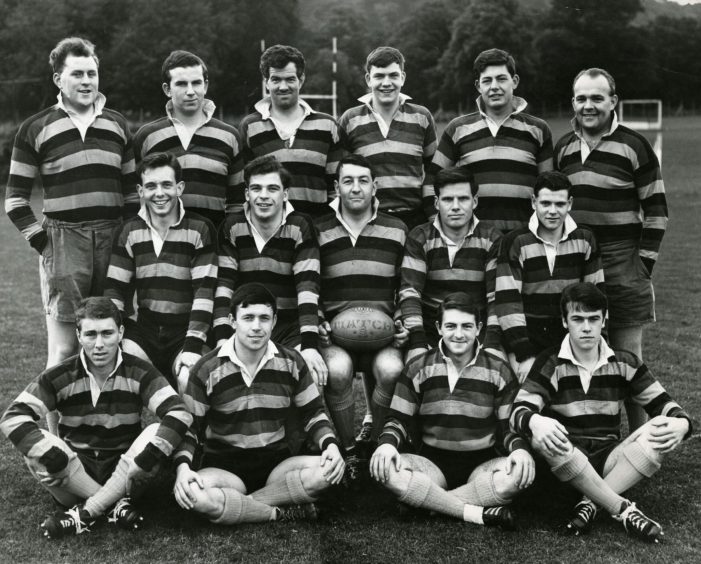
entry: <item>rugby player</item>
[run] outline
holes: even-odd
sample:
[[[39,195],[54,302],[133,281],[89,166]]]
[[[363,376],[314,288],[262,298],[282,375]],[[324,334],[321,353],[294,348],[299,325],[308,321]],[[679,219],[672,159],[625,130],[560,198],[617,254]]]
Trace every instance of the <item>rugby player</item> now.
[[[478,191],[482,189],[468,167],[443,169],[434,178],[434,206],[438,213],[433,220],[412,230],[407,239],[401,271],[399,298],[404,325],[410,332],[407,360],[436,345],[439,339],[437,328],[440,306],[447,295],[457,291],[467,292],[479,306],[481,319],[488,320],[483,335],[485,347],[499,349],[501,345],[499,325],[494,310],[494,294],[497,258],[501,236],[500,231],[478,219],[475,214],[478,203]]]
[[[528,102],[514,94],[519,82],[513,57],[504,50],[490,49],[480,53],[474,61],[475,86],[479,92],[476,112],[456,118],[448,124],[440,140],[424,186],[424,202],[427,210],[432,207],[434,178],[439,171],[448,167],[470,165],[480,187],[480,206],[478,214],[481,221],[496,227],[505,234],[514,229],[527,226],[531,212],[531,198],[536,177],[541,172],[552,170],[552,138],[550,130],[545,122],[524,112]]]
[[[321,353],[329,372],[325,394],[325,398],[344,451],[346,462],[346,476],[352,485],[360,478],[362,457],[357,454],[354,433],[355,402],[353,392],[353,378],[356,370],[362,370],[365,379],[374,378],[374,391],[368,384],[366,395],[371,408],[372,419],[365,418],[364,427],[375,421],[382,425],[384,413],[389,406],[396,381],[403,367],[401,349],[409,337],[397,315],[395,338],[393,344],[375,352],[354,353],[332,343],[331,322],[336,315],[355,306],[372,307],[392,317],[396,312],[396,297],[399,284],[399,273],[407,229],[402,221],[380,211],[376,195],[378,189],[369,160],[359,155],[349,155],[341,159],[338,168],[338,178],[335,184],[337,197],[330,205],[334,212],[321,218],[315,225],[320,251],[321,277],[321,292],[320,303],[323,319],[319,329],[322,344]],[[359,442],[367,442],[371,439],[360,433]]]
[[[132,503],[181,441],[192,422],[192,417],[179,397],[165,379],[152,365],[121,351],[119,345],[124,331],[119,311],[107,297],[92,297],[82,301],[76,309],[76,332],[81,352],[42,372],[11,404],[0,421],[0,429],[23,455],[30,472],[63,509],[48,517],[42,524],[45,537],[54,538],[86,532],[103,515],[122,529],[138,529],[144,519]],[[37,422],[52,409],[60,413],[59,436],[43,431]],[[141,416],[144,406],[161,420],[142,429]]]
[[[339,126],[343,148],[348,152],[366,157],[374,169],[377,194],[381,211],[399,218],[411,229],[426,222],[427,218],[422,205],[422,185],[426,170],[431,162],[436,148],[435,124],[431,113],[423,106],[410,102],[410,97],[401,92],[406,76],[404,69],[405,59],[400,51],[392,47],[384,46],[375,49],[367,57],[365,65],[365,81],[370,92],[358,99],[362,104],[346,111],[339,120]]]
[[[138,209],[135,168],[130,132],[126,119],[120,114],[105,107],[106,97],[98,91],[99,81],[98,62],[93,43],[81,38],[69,37],[58,42],[49,57],[54,83],[59,90],[57,103],[29,118],[21,125],[14,142],[5,199],[5,209],[10,219],[40,255],[41,294],[46,316],[48,354],[46,367],[50,367],[75,354],[78,347],[74,326],[75,309],[82,298],[102,294],[114,235],[124,214],[135,214]],[[43,188],[43,223],[39,222],[30,206],[31,192],[38,178]],[[56,433],[56,419],[51,415],[48,420],[50,430]]]
[[[481,326],[479,304],[466,293],[457,292],[448,295],[441,305],[437,323],[441,339],[437,347],[417,357],[407,364],[396,385],[390,408],[378,446],[370,462],[371,475],[397,497],[402,504],[437,512],[473,523],[510,529],[515,525],[514,513],[507,505],[521,490],[530,486],[535,476],[535,465],[524,440],[509,431],[509,418],[518,383],[508,363],[500,357],[482,348],[477,339]],[[417,427],[418,454],[399,453],[407,443],[414,422]]]
[[[187,379],[187,371],[201,356],[211,325],[214,294],[217,278],[216,230],[209,220],[185,209],[181,197],[185,188],[179,160],[172,153],[152,153],[144,158],[139,165],[140,182],[138,189],[142,204],[138,216],[126,222],[115,242],[108,272],[105,293],[123,313],[130,304],[135,292],[137,306],[136,319],[125,319],[125,333],[122,345],[124,351],[154,364],[176,389],[181,391]]]
[[[528,226],[511,232],[503,239],[497,265],[495,308],[512,367],[521,382],[526,378],[536,356],[543,350],[561,343],[566,331],[562,324],[559,306],[561,290],[575,282],[591,282],[603,289],[604,278],[597,244],[592,232],[587,227],[579,227],[569,214],[572,206],[571,184],[566,176],[559,172],[549,171],[539,175],[536,180],[532,202],[534,211]]]
[[[658,542],[663,535],[661,526],[644,515],[634,503],[621,496],[632,486],[658,471],[664,458],[692,433],[691,419],[668,394],[638,357],[627,351],[611,349],[601,335],[607,311],[607,297],[592,283],[578,283],[565,288],[561,300],[562,323],[569,331],[560,346],[545,351],[538,356],[514,403],[511,428],[529,441],[536,452],[543,457],[557,478],[569,484],[584,495],[566,526],[568,532],[578,535],[589,531],[599,508],[603,509],[621,523],[629,534],[649,542]],[[620,434],[620,401],[628,397],[645,409],[652,418],[623,441]]]
[[[269,95],[255,104],[255,111],[244,118],[239,127],[244,147],[244,159],[246,163],[257,157],[271,155],[278,159],[290,173],[289,198],[296,210],[316,218],[328,212],[328,202],[333,198],[333,181],[340,152],[339,135],[337,124],[332,116],[314,110],[299,95],[305,79],[305,58],[299,50],[291,46],[273,45],[263,53],[260,60],[260,70]]]
[[[292,176],[272,154],[249,161],[244,170],[246,203],[243,211],[229,215],[219,231],[219,276],[215,298],[214,335],[219,346],[234,333],[228,319],[231,308],[231,297],[239,286],[248,282],[261,282],[276,296],[278,309],[277,320],[271,339],[283,345],[300,349],[316,383],[325,386],[328,370],[318,351],[319,252],[312,228],[307,216],[296,212],[289,200],[289,191]]]
[[[642,338],[644,325],[655,320],[654,299],[651,277],[668,221],[668,211],[660,166],[656,154],[644,136],[618,123],[615,108],[618,100],[614,78],[605,69],[591,68],[579,72],[573,83],[572,103],[575,115],[572,121],[573,130],[557,142],[555,152],[555,167],[571,179],[574,201],[571,213],[575,221],[591,228],[600,246],[607,296],[610,303],[608,333],[612,348],[627,350],[642,359]],[[629,402],[626,407],[630,429],[635,429],[646,421],[645,412],[637,405]]]
[[[157,152],[169,152],[176,155],[183,170],[184,191],[181,197],[186,210],[193,211],[207,218],[216,226],[221,225],[226,212],[238,211],[242,208],[244,196],[243,175],[243,160],[240,136],[236,128],[215,118],[216,107],[213,101],[206,98],[209,83],[207,66],[200,57],[187,51],[177,50],[170,53],[162,65],[162,90],[169,99],[165,107],[165,116],[141,127],[134,137],[134,148],[137,164],[148,155]]]
[[[344,462],[317,388],[301,356],[296,351],[270,341],[277,310],[275,297],[261,284],[251,283],[240,286],[233,295],[230,321],[235,330],[234,335],[221,346],[202,357],[192,370],[184,396],[185,402],[195,415],[192,432],[188,434],[175,458],[177,474],[174,490],[175,499],[182,508],[196,512],[217,524],[232,524],[298,518],[316,519],[316,509],[313,502],[327,488],[340,482],[344,472]],[[306,431],[321,450],[321,456],[290,456],[285,430],[285,420],[291,407],[300,411]],[[203,445],[204,454],[200,465],[195,462],[194,455],[198,442]]]

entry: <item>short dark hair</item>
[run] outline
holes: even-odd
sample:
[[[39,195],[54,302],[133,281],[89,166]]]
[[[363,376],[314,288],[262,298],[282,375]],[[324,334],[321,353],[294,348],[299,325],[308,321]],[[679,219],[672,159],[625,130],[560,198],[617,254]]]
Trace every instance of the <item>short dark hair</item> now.
[[[455,309],[465,313],[472,314],[475,318],[475,323],[480,324],[480,311],[479,306],[475,298],[464,292],[455,292],[447,295],[442,302],[439,308],[438,321],[439,319],[439,325],[442,324],[444,313],[448,310]]]
[[[80,330],[83,319],[106,319],[110,318],[114,320],[118,327],[122,327],[122,317],[119,310],[112,300],[106,297],[88,297],[81,301],[75,311],[75,317],[76,327]]]
[[[303,54],[297,48],[290,46],[277,44],[270,47],[261,55],[259,68],[262,76],[265,79],[269,78],[269,74],[270,68],[283,68],[290,63],[294,63],[296,67],[296,74],[299,79],[305,73],[305,67],[306,63]]]
[[[61,73],[65,65],[66,58],[70,55],[77,57],[92,57],[99,68],[99,60],[95,52],[95,45],[87,39],[76,37],[68,37],[59,41],[49,55],[49,63],[54,73]]]
[[[343,157],[339,162],[336,169],[336,179],[340,180],[341,169],[345,165],[354,165],[369,169],[372,178],[374,178],[374,171],[373,167],[370,162],[367,158],[361,155],[357,154],[350,154]]]
[[[471,170],[464,166],[460,167],[456,167],[443,169],[437,173],[434,179],[434,190],[436,197],[440,198],[440,193],[442,188],[448,185],[468,182],[470,186],[471,193],[473,197],[477,195],[479,187],[477,182]]]
[[[170,72],[173,69],[179,67],[192,67],[201,66],[203,74],[204,80],[208,82],[208,70],[206,65],[200,57],[190,52],[183,50],[174,50],[167,56],[162,65],[162,77],[163,83],[170,84],[171,77]]]
[[[538,196],[539,192],[544,188],[554,191],[566,190],[569,196],[572,189],[572,185],[567,175],[564,174],[558,171],[547,171],[538,175],[534,187],[534,196]]]
[[[473,65],[473,71],[475,79],[479,79],[480,75],[487,67],[505,65],[509,73],[513,77],[516,73],[516,65],[514,57],[506,51],[499,49],[493,48],[481,52],[476,58]]]
[[[247,307],[250,305],[261,304],[271,306],[274,316],[277,312],[276,297],[262,284],[258,283],[246,283],[236,289],[232,296],[231,307],[231,314],[236,317],[238,307]]]
[[[616,93],[616,85],[615,81],[613,77],[609,72],[605,70],[600,68],[593,67],[591,68],[585,69],[579,72],[574,79],[572,85],[573,90],[574,92],[574,87],[578,79],[584,75],[586,75],[592,78],[596,78],[598,76],[603,76],[607,81],[609,85],[610,90],[609,94],[613,97]]]
[[[395,63],[399,65],[402,71],[404,71],[405,59],[402,53],[396,48],[388,46],[380,46],[373,50],[366,58],[365,69],[368,74],[372,66],[383,68]]]
[[[255,158],[244,167],[244,180],[247,187],[252,176],[271,173],[278,173],[284,189],[288,189],[291,184],[291,176],[288,170],[272,155],[266,155]]]
[[[563,320],[566,321],[568,313],[571,311],[580,311],[591,312],[601,310],[604,317],[606,316],[607,308],[607,300],[606,296],[595,284],[588,282],[582,282],[567,286],[562,292],[560,302],[560,309]]]
[[[162,167],[168,167],[172,168],[175,174],[175,178],[176,182],[182,182],[182,168],[177,158],[173,153],[165,152],[158,152],[147,155],[140,163],[137,169],[138,176],[141,178],[145,170],[150,170]]]

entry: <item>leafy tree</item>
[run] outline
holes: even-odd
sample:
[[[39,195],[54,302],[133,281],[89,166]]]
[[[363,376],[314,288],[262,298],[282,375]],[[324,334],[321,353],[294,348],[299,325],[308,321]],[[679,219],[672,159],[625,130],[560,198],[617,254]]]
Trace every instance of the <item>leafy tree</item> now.
[[[532,15],[521,12],[517,0],[471,0],[465,6],[461,15],[453,22],[451,39],[446,50],[441,57],[440,67],[443,77],[441,88],[441,100],[451,107],[462,108],[465,103],[471,104],[476,97],[474,82],[478,77],[473,76],[472,69],[475,58],[481,51],[495,47],[503,49],[513,54],[517,61],[517,71],[524,79],[530,76],[527,60],[520,60],[522,54],[528,53],[530,42],[531,19]],[[521,93],[527,92],[526,87],[519,86]],[[524,80],[524,85],[528,84],[529,80]]]

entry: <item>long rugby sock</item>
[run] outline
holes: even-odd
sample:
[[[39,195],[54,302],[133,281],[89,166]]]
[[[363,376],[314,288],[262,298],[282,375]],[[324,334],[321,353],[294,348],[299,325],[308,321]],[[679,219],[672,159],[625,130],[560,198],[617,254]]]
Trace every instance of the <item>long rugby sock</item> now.
[[[384,391],[381,386],[376,385],[372,395],[372,399],[371,404],[373,412],[374,431],[379,437],[385,422],[385,416],[392,400],[392,392]]]
[[[618,493],[622,493],[626,491],[636,484],[645,477],[650,477],[660,469],[661,465],[655,456],[647,452],[639,442],[634,441],[621,447],[621,452],[616,461],[613,467],[605,476],[604,481],[610,486],[612,490]]]
[[[366,404],[365,406],[366,414],[365,418],[371,417],[370,418],[372,421],[372,411],[371,406],[374,384],[373,380],[370,375],[365,372],[361,372],[361,379],[363,387],[364,396]]]
[[[352,387],[346,389],[339,392],[334,391],[327,387],[325,394],[326,403],[342,444],[345,449],[351,447],[355,444],[354,433],[354,422],[355,406]]]
[[[488,507],[508,504],[510,500],[502,498],[498,495],[495,486],[493,472],[480,472],[475,477],[470,479],[466,484],[448,492],[458,498],[465,503],[472,504],[483,507]]]
[[[626,499],[617,494],[592,467],[587,458],[581,451],[575,448],[569,458],[558,466],[552,467],[552,472],[559,480],[570,483],[574,487],[612,515],[619,514],[627,503]]]
[[[86,500],[85,504],[85,508],[92,517],[96,517],[103,514],[120,499],[126,496],[127,486],[127,478],[128,462],[124,455],[122,455],[113,473],[101,488],[93,495]]]
[[[426,475],[420,472],[411,472],[406,494],[400,497],[399,501],[414,507],[418,507],[434,511],[473,523],[482,524],[482,508],[467,504],[455,496],[441,488]]]
[[[250,523],[263,522],[274,520],[276,515],[276,511],[273,507],[257,501],[248,496],[244,495],[232,488],[220,488],[224,498],[224,504],[222,514],[210,520],[212,522],[218,524],[228,525],[240,523]]]
[[[250,497],[255,500],[271,506],[283,505],[292,503],[297,504],[307,503],[315,501],[315,498],[310,495],[306,490],[302,481],[301,474],[301,470],[296,469],[289,472],[285,475],[285,479],[268,484],[259,490],[251,494]]]

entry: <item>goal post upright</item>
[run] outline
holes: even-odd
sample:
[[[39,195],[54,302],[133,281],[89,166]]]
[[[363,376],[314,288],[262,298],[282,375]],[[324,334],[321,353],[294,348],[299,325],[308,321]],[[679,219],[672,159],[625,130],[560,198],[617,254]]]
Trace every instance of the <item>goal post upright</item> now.
[[[644,132],[651,132],[655,134],[655,138],[653,144],[653,148],[661,166],[662,158],[662,101],[659,99],[622,99],[618,105],[618,112],[619,122],[634,130]]]

